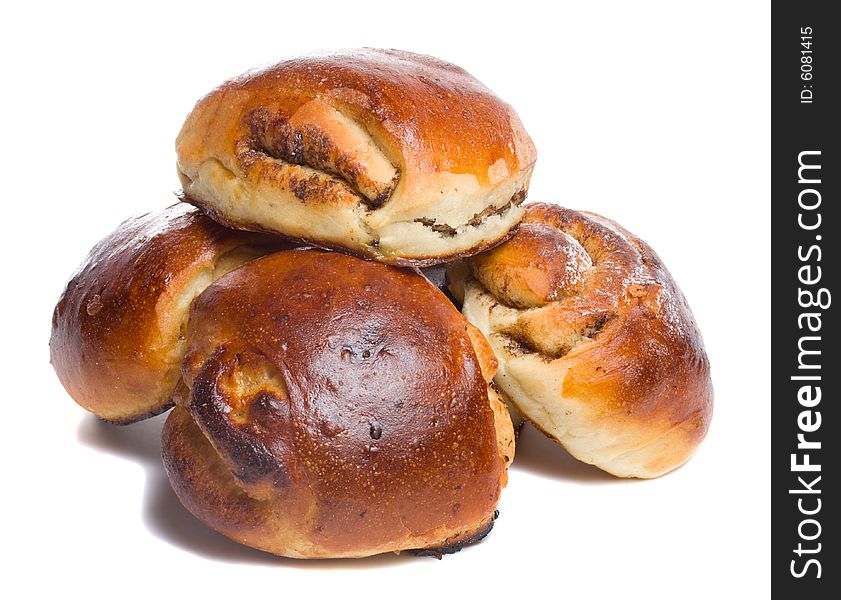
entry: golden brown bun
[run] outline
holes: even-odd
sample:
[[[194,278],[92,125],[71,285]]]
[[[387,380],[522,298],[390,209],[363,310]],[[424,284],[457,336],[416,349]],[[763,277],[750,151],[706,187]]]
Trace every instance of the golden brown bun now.
[[[171,406],[170,396],[180,378],[180,364],[184,351],[182,335],[191,301],[216,278],[246,261],[278,247],[278,243],[264,235],[227,230],[186,204],[178,204],[163,211],[127,220],[115,231],[94,247],[67,286],[55,309],[50,342],[51,361],[62,384],[78,404],[105,420],[121,423],[129,423],[161,412]]]
[[[395,50],[363,49],[296,59],[228,81],[200,101],[188,117],[177,139],[178,166],[186,199],[226,225],[244,229],[275,232],[324,247],[345,249],[392,264],[436,264],[454,256],[473,254],[502,240],[518,222],[537,152],[515,112],[463,69],[434,58]]]
[[[173,488],[184,505],[210,527],[243,544],[284,556],[305,558],[360,557],[385,552],[419,549],[445,552],[483,536],[491,527],[499,494],[507,479],[503,451],[513,445],[513,430],[503,407],[489,403],[488,383],[497,365],[488,344],[437,289],[416,273],[336,253],[302,250],[280,252],[251,262],[215,282],[196,299],[191,309],[183,374],[189,392],[178,397],[163,434],[163,459]]]
[[[683,295],[656,254],[645,243],[616,224],[597,215],[570,210],[547,204],[529,204],[519,230],[507,243],[450,268],[448,278],[465,316],[487,336],[500,362],[495,381],[511,402],[535,425],[565,446],[573,455],[618,476],[650,478],[664,474],[689,459],[706,434],[712,416],[713,394],[709,364],[700,334]]]

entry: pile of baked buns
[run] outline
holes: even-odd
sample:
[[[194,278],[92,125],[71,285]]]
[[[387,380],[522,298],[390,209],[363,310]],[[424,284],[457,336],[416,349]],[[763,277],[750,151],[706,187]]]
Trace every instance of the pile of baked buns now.
[[[525,202],[536,151],[515,111],[464,70],[434,58],[399,51],[367,49],[292,60],[230,80],[198,101],[175,142],[183,203],[126,222],[94,248],[67,286],[52,316],[51,361],[63,385],[76,402],[105,421],[126,424],[169,410],[162,436],[162,459],[174,491],[187,509],[208,526],[241,543],[276,554],[300,558],[357,557],[404,550],[440,556],[486,536],[497,516],[496,506],[515,452],[515,431],[527,420],[579,459],[620,477],[657,478],[690,458],[710,426],[713,392],[703,343],[686,301],[660,259],[646,243],[607,218],[550,204]]]

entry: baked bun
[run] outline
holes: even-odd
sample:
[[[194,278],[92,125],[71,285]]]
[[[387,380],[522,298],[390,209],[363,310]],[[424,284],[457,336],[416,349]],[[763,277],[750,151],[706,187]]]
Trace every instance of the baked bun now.
[[[503,406],[497,414],[489,402],[488,383],[496,364],[485,341],[439,291],[416,273],[336,253],[302,250],[281,252],[256,260],[218,280],[198,297],[191,308],[183,373],[188,393],[179,396],[163,430],[163,460],[173,488],[184,505],[208,526],[243,544],[283,556],[303,558],[357,557],[402,550],[450,551],[485,535],[492,525],[498,497],[508,478],[501,444],[511,443],[513,433]]]
[[[529,204],[517,233],[508,242],[452,268],[448,274],[453,293],[463,301],[463,314],[487,336],[500,363],[495,382],[515,406],[540,429],[566,447],[576,457],[620,477],[654,478],[679,466],[691,456],[707,432],[712,414],[713,396],[709,364],[700,334],[684,297],[657,255],[641,240],[614,223],[595,214],[578,212],[547,204]]]
[[[61,382],[76,402],[102,419],[118,423],[129,423],[161,412],[173,405],[170,397],[180,378],[180,364],[184,351],[183,331],[191,301],[215,279],[235,267],[281,245],[267,236],[225,229],[189,205],[178,204],[163,211],[127,220],[115,231],[96,245],[68,284],[54,311],[50,344],[51,361]]]
[[[177,139],[178,168],[187,201],[203,208],[214,220],[239,229],[275,232],[319,246],[347,250],[393,264],[436,264],[455,256],[472,254],[500,242],[518,222],[537,153],[514,110],[462,69],[434,58],[395,50],[364,49],[292,60],[228,81],[200,101],[188,117]]]

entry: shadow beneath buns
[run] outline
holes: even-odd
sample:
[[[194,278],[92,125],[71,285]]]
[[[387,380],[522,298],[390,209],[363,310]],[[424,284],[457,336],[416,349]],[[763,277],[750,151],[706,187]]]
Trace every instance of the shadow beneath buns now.
[[[184,508],[170,487],[160,456],[160,434],[166,415],[162,415],[130,425],[115,425],[102,421],[91,415],[86,415],[77,427],[77,437],[80,442],[90,447],[137,463],[144,469],[146,478],[143,501],[142,520],[147,529],[156,537],[184,550],[208,559],[224,562],[279,567],[326,569],[379,568],[398,565],[408,561],[425,559],[406,554],[400,555],[389,554],[360,559],[299,560],[280,557],[241,545],[208,528]]]
[[[580,461],[568,453],[564,448],[527,422],[524,424],[517,440],[515,458],[510,468],[513,471],[522,471],[559,480],[598,484],[624,483],[633,480],[617,478],[592,465]]]

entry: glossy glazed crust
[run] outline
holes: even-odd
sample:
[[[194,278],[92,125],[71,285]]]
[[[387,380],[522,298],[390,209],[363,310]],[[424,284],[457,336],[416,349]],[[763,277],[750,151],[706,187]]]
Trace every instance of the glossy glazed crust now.
[[[518,221],[537,153],[515,112],[463,69],[434,58],[395,50],[363,49],[296,59],[228,81],[200,101],[185,122],[176,142],[179,169],[187,199],[231,227],[272,231],[327,247],[340,247],[386,262],[401,264],[441,262],[449,257],[474,253],[503,239]]]
[[[699,332],[686,300],[659,258],[648,245],[613,222],[593,214],[578,212],[547,204],[529,204],[519,232],[508,242],[449,271],[455,296],[464,298],[463,312],[488,338],[500,362],[495,381],[523,414],[580,459],[622,477],[656,477],[678,467],[692,455],[707,432],[712,415],[713,395],[709,364]]]
[[[179,340],[190,303],[215,278],[246,260],[281,246],[277,241],[261,235],[225,229],[193,208],[183,204],[177,204],[160,213],[152,213],[128,220],[94,247],[68,284],[54,311],[50,344],[51,361],[62,384],[78,404],[105,420],[126,423],[159,413],[171,406],[170,396],[180,377],[180,361],[184,351],[183,340]]]
[[[183,375],[189,391],[168,418],[162,452],[171,482],[182,503],[207,525],[244,544],[290,557],[357,557],[392,551],[445,547],[474,536],[492,521],[495,506],[507,476],[498,445],[497,423],[488,398],[487,381],[494,373],[493,355],[484,348],[477,357],[469,325],[440,292],[416,273],[335,253],[303,250],[280,252],[252,262],[215,282],[192,305]]]

